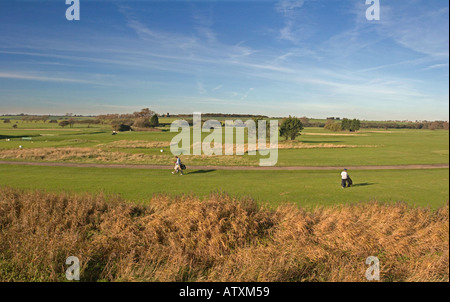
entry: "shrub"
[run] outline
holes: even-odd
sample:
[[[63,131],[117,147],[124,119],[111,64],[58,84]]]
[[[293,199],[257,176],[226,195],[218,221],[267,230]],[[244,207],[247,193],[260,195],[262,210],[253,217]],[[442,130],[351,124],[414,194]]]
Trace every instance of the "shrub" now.
[[[327,130],[336,132],[338,131],[342,131],[342,128],[341,123],[335,122],[331,120],[327,120],[326,125],[325,123],[324,129],[328,129]]]
[[[133,127],[140,128],[147,128],[151,127],[151,123],[148,118],[138,118],[134,120]]]
[[[158,114],[155,114],[151,117],[150,122],[150,127],[158,127],[159,125],[159,119],[157,115]]]
[[[66,120],[62,120],[64,121],[59,122],[59,126],[63,127],[63,128],[68,125],[70,124],[70,122]]]
[[[122,132],[124,131],[128,131],[132,130],[132,127],[130,125],[126,124],[120,124],[112,123],[112,128],[114,131],[118,131]]]
[[[303,130],[303,126],[301,122],[298,118],[289,116],[289,118],[284,119],[281,124],[279,131],[281,136],[285,137],[286,140],[290,139],[291,140],[295,140],[296,137],[300,135],[300,131]]]

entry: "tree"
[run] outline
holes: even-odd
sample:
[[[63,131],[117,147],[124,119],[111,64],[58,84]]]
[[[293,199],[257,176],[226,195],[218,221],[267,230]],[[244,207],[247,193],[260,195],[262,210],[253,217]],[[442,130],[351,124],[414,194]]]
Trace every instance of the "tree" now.
[[[344,118],[341,123],[342,130],[350,130],[351,125],[351,121],[349,119],[345,118]]]
[[[341,123],[335,122],[332,120],[327,120],[327,121],[324,127],[325,129],[336,132],[339,131],[343,130],[342,129]]]
[[[150,126],[154,128],[155,127],[159,126],[159,119],[157,115],[158,114],[153,114],[153,115],[150,120]]]
[[[114,121],[112,124],[112,128],[114,131],[118,131],[122,132],[124,131],[128,131],[132,130],[131,126],[126,124],[121,124],[120,122]]]
[[[300,118],[301,123],[302,121],[303,126],[307,126],[309,123],[310,119],[305,116],[304,116]]]
[[[284,136],[287,141],[289,139],[294,141],[297,136],[301,135],[300,131],[303,130],[303,126],[301,122],[298,118],[289,116],[289,118],[284,119],[281,124],[280,129],[280,136]]]
[[[72,128],[76,121],[74,120],[76,119],[70,118],[68,121],[70,128]]]
[[[59,125],[64,128],[66,126],[70,124],[69,121],[65,120],[64,120],[60,122]]]
[[[350,130],[351,131],[358,131],[360,128],[360,120],[358,119],[354,119],[351,121]]]
[[[342,130],[355,131],[359,130],[360,128],[360,121],[359,119],[355,119],[351,120],[346,118],[344,118],[341,124]]]
[[[147,128],[151,127],[151,125],[150,121],[146,118],[138,118],[134,120],[133,127],[140,128]]]
[[[100,120],[92,119],[87,119],[83,120],[79,120],[78,123],[82,124],[86,124],[88,125],[87,128],[90,128],[90,125],[93,124],[99,124],[100,122]]]
[[[139,112],[135,112],[133,113],[134,117],[150,118],[151,116],[155,114],[156,113],[148,108],[144,108]]]

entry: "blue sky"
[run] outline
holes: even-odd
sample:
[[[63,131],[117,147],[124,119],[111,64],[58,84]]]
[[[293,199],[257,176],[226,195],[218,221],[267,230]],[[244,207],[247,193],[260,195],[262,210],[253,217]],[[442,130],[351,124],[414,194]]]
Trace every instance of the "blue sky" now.
[[[246,1],[116,0],[104,1],[80,0],[80,21],[67,21],[65,15],[67,7],[64,0],[1,0],[0,5],[0,113],[59,114],[71,113],[78,114],[129,113],[148,107],[159,113],[176,113],[209,112],[262,114],[274,117],[291,115],[321,118],[333,116],[374,120],[406,119],[449,120],[449,3],[442,0],[380,0],[380,21],[368,21],[365,16],[368,5],[362,0],[316,0]]]

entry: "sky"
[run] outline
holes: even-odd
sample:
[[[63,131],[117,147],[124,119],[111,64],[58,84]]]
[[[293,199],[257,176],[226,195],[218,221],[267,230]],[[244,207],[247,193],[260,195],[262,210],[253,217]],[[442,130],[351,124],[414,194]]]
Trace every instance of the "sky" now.
[[[111,0],[107,1],[79,0],[80,20],[67,20],[65,11],[72,7],[63,0],[1,0],[0,5],[0,114],[82,114],[131,113],[147,107],[161,114],[170,114],[201,112],[259,114],[275,117],[289,116],[323,118],[331,116],[375,120],[449,120],[449,2],[442,0],[379,0],[379,20],[367,20],[366,11],[374,8],[374,3],[366,4],[366,0],[215,0]]]

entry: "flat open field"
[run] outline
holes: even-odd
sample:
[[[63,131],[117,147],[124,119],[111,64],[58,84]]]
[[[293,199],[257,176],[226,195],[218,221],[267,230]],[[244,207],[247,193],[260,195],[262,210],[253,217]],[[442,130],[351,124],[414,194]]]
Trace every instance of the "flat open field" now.
[[[245,166],[259,166],[259,155],[228,156],[182,155],[183,162],[188,166],[187,174],[182,177],[172,175],[169,170],[116,169],[80,167],[41,167],[0,165],[3,176],[0,180],[0,185],[34,189],[81,192],[104,192],[108,194],[119,194],[127,200],[146,200],[154,193],[207,195],[212,192],[217,191],[239,196],[250,196],[260,202],[274,205],[286,202],[292,202],[303,206],[328,205],[375,200],[386,202],[403,201],[413,205],[438,207],[448,202],[449,188],[448,184],[449,178],[448,169],[396,170],[359,170],[349,171],[355,186],[347,190],[341,189],[339,172],[343,167],[397,165],[449,164],[449,132],[441,130],[385,130],[363,129],[355,133],[343,132],[330,132],[320,128],[305,128],[295,142],[291,142],[279,137],[278,167],[312,166],[309,171],[245,171]],[[17,161],[75,163],[154,165],[171,166],[174,160],[169,145],[176,133],[171,133],[168,125],[158,128],[154,131],[132,131],[111,135],[110,125],[95,125],[75,124],[73,128],[63,128],[55,124],[36,122],[26,122],[11,120],[10,124],[0,123],[0,161]],[[235,166],[237,170],[220,170],[209,168],[196,169],[195,166]],[[328,171],[314,170],[314,167],[329,167]],[[169,124],[174,119],[161,120]],[[12,124],[18,124],[17,129],[12,129]]]
[[[356,133],[326,131],[321,128],[305,128],[294,143],[280,138],[277,167],[259,167],[259,155],[207,156],[182,155],[182,160],[188,167],[183,176],[170,174],[174,159],[170,151],[170,142],[176,133],[170,133],[168,125],[152,131],[130,131],[111,135],[110,125],[88,125],[75,124],[73,128],[62,128],[56,124],[17,122],[17,128],[13,130],[11,124],[0,124],[0,281],[65,281],[65,258],[76,254],[81,263],[81,281],[88,281],[365,281],[366,257],[375,255],[381,263],[380,281],[448,281],[449,132],[441,130],[383,130],[365,129]],[[345,189],[340,188],[340,170],[346,166],[355,185]]]
[[[212,192],[227,193],[233,196],[251,197],[260,203],[266,203],[270,206],[276,206],[282,203],[294,203],[307,209],[317,206],[376,201],[393,203],[403,201],[411,205],[435,208],[445,205],[448,201],[449,191],[449,169],[394,170],[362,170],[350,172],[355,186],[345,189],[340,188],[340,171],[257,171],[235,170],[187,170],[185,176],[173,175],[167,170],[123,169],[101,168],[59,167],[8,165],[0,165],[1,172],[4,177],[0,177],[0,186],[9,186],[26,189],[44,189],[50,191],[105,193],[107,195],[116,194],[127,200],[140,201],[146,204],[154,193],[165,193],[171,196],[190,194],[202,197],[208,196]]]
[[[168,126],[158,129],[159,131],[122,132],[113,136],[109,125],[83,125],[77,124],[72,128],[62,128],[56,124],[24,122],[18,122],[18,129],[12,129],[10,124],[0,123],[0,160],[18,160],[103,163],[113,164],[126,163],[167,165],[173,163],[173,157],[170,151],[170,142],[176,133],[171,133]],[[333,166],[340,168],[345,166],[368,165],[440,164],[449,162],[449,132],[440,130],[378,130],[364,129],[356,133],[340,133],[328,132],[321,128],[305,128],[295,142],[291,142],[279,137],[279,149],[277,166]],[[229,156],[182,156],[187,166],[204,165],[221,165],[254,166],[259,165],[260,155]],[[203,133],[202,138],[206,137],[209,133]],[[19,144],[24,148],[19,151]]]

